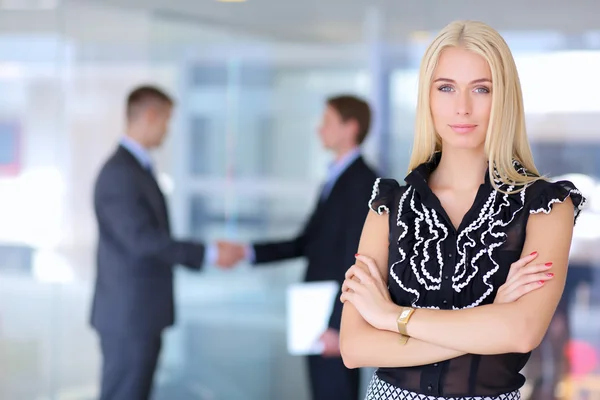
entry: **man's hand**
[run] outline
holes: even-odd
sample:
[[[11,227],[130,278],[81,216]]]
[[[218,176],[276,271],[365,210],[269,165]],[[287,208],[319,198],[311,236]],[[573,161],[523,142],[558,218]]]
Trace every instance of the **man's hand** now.
[[[339,333],[336,329],[329,328],[321,335],[320,340],[324,347],[322,355],[324,357],[341,357],[339,342]]]
[[[236,243],[224,241],[219,241],[216,243],[218,251],[217,265],[222,268],[230,268],[234,266],[245,258],[246,254],[244,245]]]

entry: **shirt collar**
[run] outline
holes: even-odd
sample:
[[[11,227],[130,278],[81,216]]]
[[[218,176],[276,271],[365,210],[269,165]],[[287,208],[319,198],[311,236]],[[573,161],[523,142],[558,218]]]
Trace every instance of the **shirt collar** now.
[[[430,160],[426,162],[421,164],[414,169],[406,176],[405,181],[409,184],[414,186],[420,188],[423,184],[427,186],[428,181],[431,174],[437,167],[441,159],[441,152],[437,152],[433,154]]]
[[[142,167],[149,169],[152,167],[152,159],[148,150],[141,145],[137,142],[128,136],[123,136],[120,141],[120,145],[128,151],[135,157]]]
[[[330,164],[328,172],[329,179],[334,179],[338,177],[357,159],[360,157],[360,149],[357,147],[348,153],[338,160],[335,161]]]
[[[431,174],[438,166],[442,155],[441,151],[439,151],[434,153],[430,160],[420,165],[409,173],[405,179],[406,183],[414,187],[420,194],[424,200],[429,197],[432,192],[428,184],[428,181]],[[492,188],[488,171],[486,168],[484,175],[484,181],[483,186],[490,188]]]

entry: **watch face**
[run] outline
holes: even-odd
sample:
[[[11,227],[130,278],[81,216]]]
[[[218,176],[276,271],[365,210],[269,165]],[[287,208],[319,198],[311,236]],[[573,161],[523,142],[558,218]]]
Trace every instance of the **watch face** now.
[[[401,313],[400,317],[401,319],[406,318],[409,314],[410,310],[405,310]]]

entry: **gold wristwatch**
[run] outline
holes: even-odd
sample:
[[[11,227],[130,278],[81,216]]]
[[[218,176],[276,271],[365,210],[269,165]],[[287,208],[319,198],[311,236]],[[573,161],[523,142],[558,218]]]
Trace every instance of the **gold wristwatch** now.
[[[400,337],[400,341],[399,339],[400,345],[405,345],[408,341],[409,337],[401,334]]]
[[[403,307],[403,308],[399,315],[397,319],[397,324],[399,333],[403,336],[405,336],[408,338],[407,330],[406,328],[409,321],[411,317],[415,310],[414,308],[408,307]]]

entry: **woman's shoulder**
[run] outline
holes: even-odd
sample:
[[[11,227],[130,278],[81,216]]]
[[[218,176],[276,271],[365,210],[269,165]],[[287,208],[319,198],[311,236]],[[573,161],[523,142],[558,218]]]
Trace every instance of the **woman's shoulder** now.
[[[525,200],[529,214],[535,214],[542,213],[549,214],[555,204],[565,202],[567,198],[570,198],[573,204],[575,212],[575,222],[586,203],[586,199],[578,188],[570,180],[561,180],[553,181],[541,178],[530,184],[527,189],[527,194]]]
[[[514,171],[519,176],[527,178],[526,182],[522,182],[518,184],[509,180],[501,180],[494,176],[496,183],[498,189],[503,192],[505,190],[512,193],[505,192],[506,196],[514,201],[512,201],[518,209],[533,214],[545,213],[549,214],[555,204],[564,202],[570,197],[575,210],[575,222],[586,202],[581,192],[570,180],[552,180],[531,171],[525,167],[517,160],[513,160]],[[496,168],[493,173],[497,173]]]
[[[394,204],[398,204],[398,199],[405,193],[408,187],[407,185],[401,185],[396,179],[390,178],[382,178],[378,177],[373,184],[371,197],[368,204],[370,209],[380,215],[387,213],[394,209]]]

